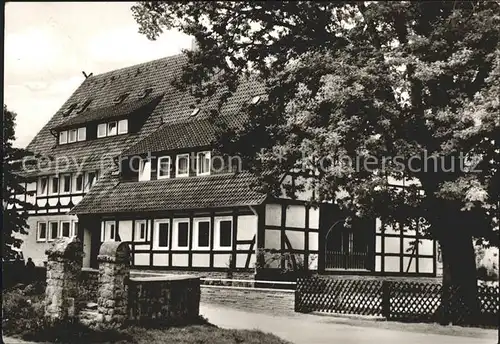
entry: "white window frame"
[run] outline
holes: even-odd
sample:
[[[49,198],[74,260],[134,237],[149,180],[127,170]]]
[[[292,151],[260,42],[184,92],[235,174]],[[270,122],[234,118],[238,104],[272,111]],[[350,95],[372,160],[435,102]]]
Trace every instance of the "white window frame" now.
[[[78,130],[76,129],[72,129],[68,131],[68,143],[72,143],[77,142],[78,134]],[[72,134],[74,134],[74,139],[71,138]]]
[[[197,152],[197,175],[200,176],[206,175],[210,175],[211,165],[211,153],[212,152],[208,151]],[[200,166],[201,168],[200,159],[201,161],[200,156],[203,155],[204,159],[207,155],[209,162],[208,171],[204,172],[200,172]]]
[[[228,250],[228,251],[232,250],[233,245],[234,245],[233,241],[233,237],[234,225],[233,218],[230,216],[225,216],[223,217],[216,217],[214,220],[214,249],[219,250]],[[231,245],[227,247],[221,247],[220,244],[220,236],[221,234],[220,229],[220,225],[222,221],[230,221],[231,223]]]
[[[106,220],[108,221],[103,221],[101,227],[101,242],[114,241],[116,241],[116,232],[117,228],[116,221],[112,220]],[[111,231],[109,226],[114,225],[114,232],[112,237],[111,235]]]
[[[158,158],[157,167],[157,179],[163,179],[170,178],[171,163],[171,159],[170,156],[163,156]],[[160,170],[161,164],[161,162],[164,160],[168,160],[168,165],[169,167],[166,175],[161,176],[160,174],[161,168]]]
[[[72,189],[72,178],[71,174],[63,174],[59,176],[59,194],[64,195],[70,194]],[[68,191],[64,191],[64,182],[65,178],[63,177],[68,177],[69,175],[69,189]]]
[[[156,249],[169,249],[169,242],[166,243],[166,246],[160,246],[159,238],[160,236],[160,224],[168,224],[168,237],[169,241],[171,240],[172,230],[171,231],[172,226],[170,222],[170,219],[156,219],[154,222],[154,233],[153,248]]]
[[[143,242],[147,241],[148,234],[148,230],[147,221],[145,220],[136,220],[135,223],[135,236],[134,241],[137,242]],[[140,235],[140,225],[144,225],[145,231],[145,233],[144,238],[141,238]]]
[[[71,230],[70,228],[71,232],[71,237],[76,237],[78,235],[77,230],[77,229],[79,222],[77,221],[72,221]]]
[[[85,173],[84,188],[85,191],[89,191],[91,187],[89,185],[90,179],[89,181],[89,176],[92,172],[95,176],[93,184],[94,186],[98,179],[98,175],[97,172],[91,171],[89,171]]]
[[[185,153],[187,154],[180,154],[176,156],[176,172],[175,170],[176,177],[187,177],[189,176],[190,166],[190,157],[189,153]],[[187,158],[187,172],[182,174],[179,173],[179,160],[183,158]]]
[[[127,134],[128,132],[128,119],[122,119],[124,120],[119,120],[117,124],[117,133],[120,134]]]
[[[114,136],[118,134],[118,122],[116,121],[112,121],[107,123],[107,136]],[[114,130],[115,130],[113,134],[111,131],[111,127],[110,129],[111,124],[114,124],[115,126]]]
[[[46,242],[48,238],[48,223],[43,221],[39,221],[41,222],[37,222],[37,233],[36,238],[37,242]],[[40,228],[43,223],[45,226],[45,238],[41,238],[40,236],[41,230],[41,228]]]
[[[99,123],[97,129],[97,138],[102,138],[107,136],[107,132],[108,124],[106,123]],[[100,134],[100,128],[104,128],[104,134]]]
[[[63,131],[59,132],[59,144],[67,144],[68,142],[68,131]]]
[[[59,176],[51,176],[49,179],[49,195],[58,195],[60,192],[60,180]],[[57,192],[53,192],[53,181],[56,177],[57,179]]]
[[[38,179],[37,190],[37,195],[40,196],[45,196],[48,194],[49,186],[49,179],[51,179],[47,176],[43,176]],[[46,180],[46,185],[45,192],[42,192],[40,189],[42,184],[41,180],[44,179]]]
[[[77,173],[73,174],[72,183],[72,189],[74,193],[79,193],[84,192],[85,184],[85,176],[83,172],[81,173]],[[77,182],[79,176],[83,177],[82,178],[82,181],[81,188],[79,191],[77,188],[78,183]]]
[[[51,242],[55,240],[61,236],[59,236],[60,230],[59,222],[57,221],[50,221],[49,220],[48,225],[47,241],[50,242]],[[54,222],[57,226],[57,233],[55,238],[51,238],[52,230],[52,224],[54,224]]]
[[[63,220],[61,220],[59,226],[59,236],[57,237],[62,238],[63,236],[63,224],[65,223],[69,224],[68,235],[69,238],[73,237],[72,236],[72,226],[71,221]]]
[[[86,127],[79,127],[77,131],[77,141],[85,141],[86,139]]]
[[[141,159],[139,165],[138,181],[147,181],[151,180],[151,160],[147,159]]]
[[[192,246],[193,250],[209,250],[210,248],[211,232],[211,221],[210,217],[205,217],[203,218],[197,218],[193,219],[193,244]],[[200,246],[199,243],[199,224],[202,222],[208,222],[209,226],[209,237],[208,246]]]
[[[173,226],[172,236],[173,234],[172,241],[172,247],[173,249],[182,250],[189,250],[189,244],[191,239],[189,234],[190,230],[190,225],[189,218],[179,218],[173,220]],[[181,223],[187,223],[188,231],[188,237],[187,246],[178,246],[179,232],[179,224]]]

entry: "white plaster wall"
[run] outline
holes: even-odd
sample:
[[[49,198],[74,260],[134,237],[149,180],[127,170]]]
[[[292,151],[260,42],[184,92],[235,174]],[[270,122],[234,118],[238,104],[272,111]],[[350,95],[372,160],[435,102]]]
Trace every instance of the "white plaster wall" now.
[[[23,242],[21,248],[26,262],[29,257],[31,257],[36,266],[43,266],[43,263],[47,260],[45,252],[52,244],[52,241],[37,242],[36,238],[37,234],[37,226],[38,222],[61,221],[68,221],[73,222],[78,220],[77,216],[69,215],[41,215],[37,216],[30,216],[27,220],[28,227],[26,236],[17,234],[16,237],[20,238]]]
[[[281,226],[281,212],[282,206],[279,204],[266,204],[266,217],[265,215],[266,220],[265,223],[266,225]]]
[[[132,229],[133,221],[131,220],[128,220],[124,221],[119,221],[118,230],[121,241],[132,241]]]
[[[314,229],[318,229],[319,227],[319,218],[320,214],[319,207],[317,208],[310,208],[309,211],[309,228]]]
[[[237,240],[249,240],[253,239],[254,235],[256,234],[257,230],[258,217],[255,215],[238,215],[237,232]]]
[[[153,265],[156,266],[168,266],[169,264],[169,255],[166,253],[155,253],[153,256]]]
[[[285,226],[288,227],[305,228],[305,209],[306,209],[304,205],[289,205],[287,206],[286,215],[286,221]]]
[[[214,254],[214,267],[221,268],[228,268],[231,255],[230,253],[228,254]]]
[[[192,257],[192,265],[195,267],[209,267],[210,265],[210,255],[206,253],[200,253],[198,254],[193,254]]]
[[[268,229],[266,229],[265,234],[265,248],[268,249],[280,249],[281,247],[281,234],[280,230]]]
[[[287,230],[285,233],[292,247],[292,249],[304,250],[305,248],[305,233],[300,231],[294,231]]]

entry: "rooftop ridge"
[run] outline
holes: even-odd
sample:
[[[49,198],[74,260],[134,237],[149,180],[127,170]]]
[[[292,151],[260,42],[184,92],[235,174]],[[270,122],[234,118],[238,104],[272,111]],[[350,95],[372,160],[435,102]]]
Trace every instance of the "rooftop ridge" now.
[[[94,74],[86,79],[84,80],[91,81],[99,81],[95,79],[106,79],[106,77],[111,77],[116,75],[114,74],[120,74],[127,70],[133,71],[134,69],[143,68],[149,65],[154,65],[161,61],[169,62],[171,60],[180,59],[181,57],[185,57],[184,53],[176,54],[159,58],[152,60],[143,62],[136,64],[115,69],[105,72],[97,74]]]

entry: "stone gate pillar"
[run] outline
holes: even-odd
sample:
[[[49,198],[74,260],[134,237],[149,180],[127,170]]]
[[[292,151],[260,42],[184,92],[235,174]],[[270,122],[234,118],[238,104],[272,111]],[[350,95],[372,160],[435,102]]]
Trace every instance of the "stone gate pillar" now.
[[[48,257],[47,266],[46,283],[45,306],[45,315],[50,321],[59,320],[66,320],[74,318],[78,312],[75,308],[75,301],[78,291],[78,277],[81,271],[82,266],[83,248],[81,242],[75,237],[71,238],[61,238],[56,240],[46,252]]]
[[[120,326],[124,324],[128,316],[128,282],[130,275],[130,254],[129,245],[124,242],[104,242],[101,246],[97,260],[99,264],[98,309],[98,311],[102,322],[111,325]]]

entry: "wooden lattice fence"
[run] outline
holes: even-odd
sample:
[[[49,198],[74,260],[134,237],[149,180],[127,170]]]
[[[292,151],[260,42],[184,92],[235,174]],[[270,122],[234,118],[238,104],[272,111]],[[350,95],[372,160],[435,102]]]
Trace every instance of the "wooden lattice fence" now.
[[[310,312],[314,311],[347,314],[355,314],[377,316],[382,316],[388,319],[402,321],[435,322],[451,321],[456,324],[466,324],[471,321],[464,303],[458,296],[458,289],[448,289],[447,300],[453,300],[443,307],[443,288],[442,284],[397,281],[331,279],[314,276],[315,277],[298,278],[295,296],[295,311],[300,312]],[[495,324],[498,318],[499,310],[499,287],[478,286],[478,302],[481,313],[473,318],[476,323],[485,324]]]

